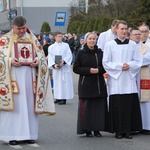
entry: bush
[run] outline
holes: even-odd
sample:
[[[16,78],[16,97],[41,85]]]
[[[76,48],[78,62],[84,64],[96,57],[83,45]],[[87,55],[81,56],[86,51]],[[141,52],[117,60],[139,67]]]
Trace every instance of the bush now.
[[[51,32],[51,28],[48,22],[43,22],[40,32],[43,34],[46,34]]]
[[[110,28],[112,20],[113,19],[111,19],[107,17],[102,17],[100,18],[95,18],[88,20],[78,21],[73,20],[71,21],[70,22],[68,26],[67,32],[82,34],[84,34],[88,32],[95,31],[96,31],[100,32],[105,31]]]

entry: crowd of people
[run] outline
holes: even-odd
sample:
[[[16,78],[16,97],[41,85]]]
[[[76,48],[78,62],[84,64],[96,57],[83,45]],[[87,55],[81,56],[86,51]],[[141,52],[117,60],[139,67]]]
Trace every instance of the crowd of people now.
[[[67,43],[68,43],[72,53],[73,57],[72,63],[74,60],[76,55],[79,50],[83,49],[84,41],[84,36],[80,36],[82,35],[78,36],[77,34],[72,33],[69,33],[65,34],[61,34],[63,35],[62,42]],[[44,48],[45,43],[44,43],[46,37],[46,39],[47,43],[45,44],[49,44],[50,45],[55,43],[55,33],[51,34],[53,33],[51,33],[47,35],[36,35],[41,45],[44,46],[43,48],[46,54],[47,57],[48,50],[47,52],[47,48]]]
[[[120,139],[124,138],[128,139],[132,139],[132,133],[140,133],[150,135],[150,49],[149,28],[145,23],[137,28],[128,28],[127,23],[122,20],[113,20],[110,29],[99,34],[95,31],[87,33],[78,39],[77,35],[69,33],[65,34],[58,32],[41,37],[40,35],[36,36],[26,27],[26,20],[23,16],[18,16],[13,19],[12,30],[8,33],[4,34],[0,39],[1,53],[0,91],[1,101],[0,110],[0,124],[1,128],[0,133],[0,140],[5,141],[9,141],[9,145],[17,145],[21,142],[31,144],[35,143],[38,137],[38,114],[47,114],[47,116],[55,114],[55,103],[62,105],[66,104],[66,101],[74,98],[74,93],[71,66],[72,64],[73,72],[79,75],[78,90],[78,95],[79,99],[78,104],[77,129],[77,134],[86,134],[87,137],[102,137],[101,131],[115,133],[115,138]],[[50,79],[53,81],[50,86]],[[107,74],[107,78],[103,75]],[[52,94],[52,88],[54,89]]]

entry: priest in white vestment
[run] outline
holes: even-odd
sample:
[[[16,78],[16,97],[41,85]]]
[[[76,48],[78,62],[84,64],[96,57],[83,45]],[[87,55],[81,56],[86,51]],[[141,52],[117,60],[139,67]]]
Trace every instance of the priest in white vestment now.
[[[148,135],[150,134],[150,86],[149,88],[150,84],[149,82],[150,78],[150,46],[149,31],[149,27],[145,25],[141,25],[139,28],[139,30],[133,30],[131,33],[131,39],[137,43],[139,51],[141,52],[142,58],[143,59],[142,64],[141,70],[138,74],[137,77],[138,87],[140,102],[142,118],[142,126],[143,130],[142,133]],[[138,34],[139,35],[140,33],[140,36],[134,36]],[[143,73],[145,77],[143,78]],[[143,70],[144,68],[144,72]],[[142,86],[144,85],[144,87]],[[144,84],[143,83],[144,81]]]
[[[38,114],[42,114],[45,113],[49,115],[54,115],[55,113],[54,101],[49,83],[49,72],[47,67],[47,63],[45,59],[44,53],[37,39],[30,30],[26,28],[26,20],[23,16],[18,16],[13,19],[12,25],[12,30],[0,38],[0,44],[0,91],[0,140],[4,141],[9,142],[10,145],[17,145],[21,143],[33,144],[38,137]]]
[[[49,45],[48,52],[48,66],[49,68],[53,68],[53,79],[54,83],[53,87],[54,89],[54,93],[55,103],[62,104],[66,104],[66,100],[68,99],[72,99],[74,96],[73,84],[71,66],[72,58],[72,54],[68,44],[63,42],[62,41],[63,36],[62,33],[58,32],[56,32],[55,37],[56,42],[50,46]],[[56,62],[56,60],[60,55],[61,59],[60,58],[59,62]]]
[[[136,43],[126,38],[127,36],[127,25],[125,21],[119,21],[117,25],[117,34],[118,38],[107,43],[105,48],[104,51],[103,60],[103,64],[105,69],[108,74],[108,80],[107,80],[109,92],[109,121],[110,132],[112,133],[116,133],[115,137],[118,139],[126,138],[128,139],[132,139],[132,136],[129,134],[133,131],[141,131],[142,127],[141,114],[137,88],[136,81],[136,76],[140,69],[142,61],[141,58],[139,51],[137,49]]]

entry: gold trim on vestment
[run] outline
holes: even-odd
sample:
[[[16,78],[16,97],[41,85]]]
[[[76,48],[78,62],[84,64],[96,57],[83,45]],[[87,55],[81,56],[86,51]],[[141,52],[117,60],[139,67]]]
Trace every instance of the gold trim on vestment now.
[[[18,83],[14,80],[11,81],[12,86],[12,90],[14,94],[18,94],[19,92],[19,90]]]
[[[36,93],[37,84],[36,81],[33,81],[33,89],[35,95]]]
[[[39,114],[46,114],[46,116],[52,116],[56,114],[56,112],[45,112],[47,111],[39,112],[38,111],[34,113]]]
[[[47,90],[51,90],[50,86],[48,85],[50,84],[49,79],[49,72],[47,68],[47,62],[45,61],[45,57],[44,52],[42,49],[42,47],[38,41],[33,34],[29,31],[27,31],[28,35],[27,34],[28,38],[23,39],[22,41],[27,41],[33,43],[34,48],[34,52],[38,58],[38,72],[36,75],[36,68],[32,67],[32,82],[33,88],[34,94],[33,92],[34,98],[34,112],[38,114],[43,114],[52,115],[56,114],[55,110],[55,106],[53,100],[52,95],[50,95],[49,91],[45,91]],[[14,108],[14,93],[17,94],[19,93],[19,88],[16,80],[15,73],[15,67],[10,63],[11,58],[14,58],[14,51],[11,50],[15,49],[13,47],[14,42],[18,40],[16,35],[15,35],[12,31],[8,33],[1,39],[0,40],[1,44],[0,55],[2,55],[2,58],[4,58],[0,64],[0,68],[3,69],[4,67],[4,78],[2,74],[1,76],[1,80],[0,85],[1,83],[0,94],[0,100],[1,104],[0,106],[0,110],[13,110]],[[5,63],[2,62],[7,62],[5,66]],[[7,91],[4,90],[6,89]]]
[[[148,82],[146,83],[149,83],[150,77],[150,75],[149,66],[142,66],[140,72],[140,102],[149,102],[150,100],[150,92],[149,88],[146,88],[145,86],[141,86],[143,85],[141,84],[145,82],[142,82],[147,80]],[[148,49],[148,45],[144,44],[140,47],[140,52],[143,56],[144,55],[147,53]],[[149,84],[148,85],[149,87]]]
[[[12,37],[12,41],[9,42],[11,42],[10,45],[8,54],[7,58],[8,60],[8,64],[7,62],[8,66],[7,66],[8,68],[8,74],[10,81],[10,91],[12,98],[12,105],[13,109],[11,110],[14,110],[14,97],[12,88],[11,77],[11,69],[9,69],[11,66],[9,66],[11,64],[10,59],[10,57],[12,49],[14,38],[15,37]],[[13,34],[12,33],[12,35],[13,35]]]

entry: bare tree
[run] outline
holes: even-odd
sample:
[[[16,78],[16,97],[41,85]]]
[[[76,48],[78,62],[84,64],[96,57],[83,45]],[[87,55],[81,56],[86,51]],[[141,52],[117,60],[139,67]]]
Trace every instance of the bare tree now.
[[[107,0],[107,6],[105,6],[109,9],[107,9],[110,14],[112,14],[112,17],[116,17],[121,16],[128,17],[133,10],[136,9],[137,5],[137,0]]]

